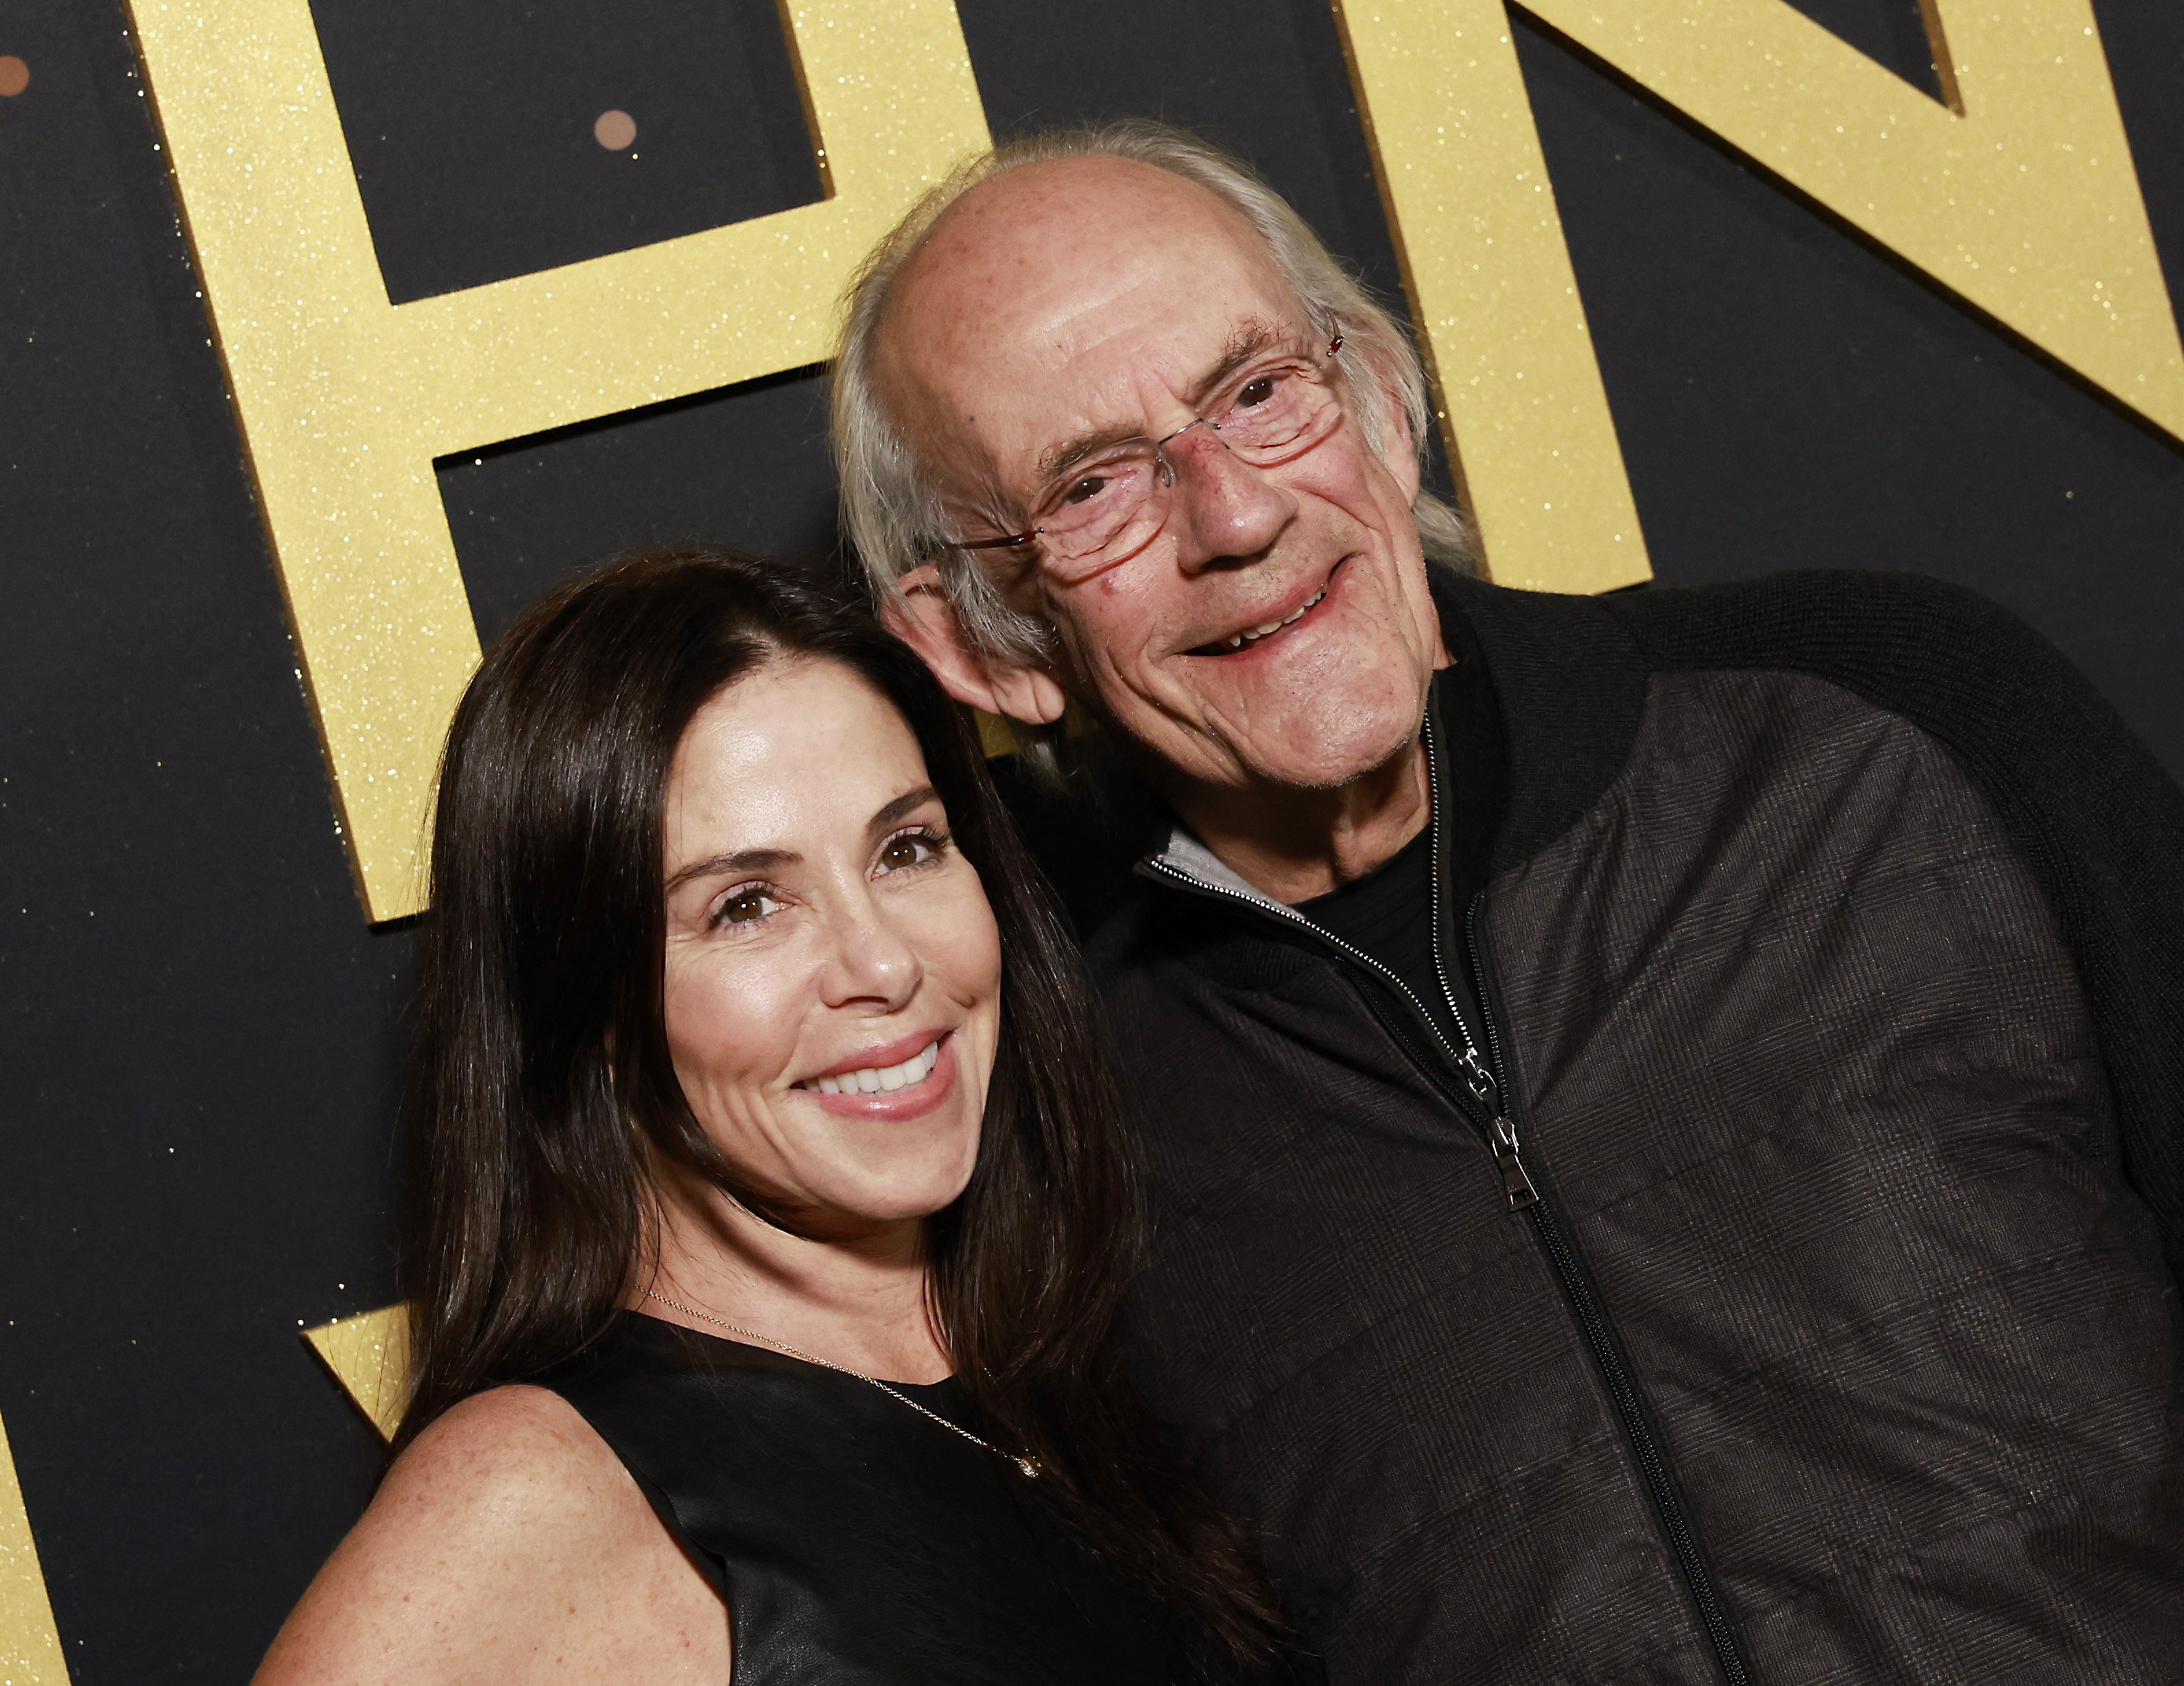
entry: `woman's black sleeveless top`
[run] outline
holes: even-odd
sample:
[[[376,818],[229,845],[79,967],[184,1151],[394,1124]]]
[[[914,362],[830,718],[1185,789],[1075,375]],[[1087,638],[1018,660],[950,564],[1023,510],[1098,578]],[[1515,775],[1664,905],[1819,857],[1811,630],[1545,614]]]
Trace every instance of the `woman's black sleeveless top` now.
[[[961,1686],[1167,1686],[1184,1675],[1167,1630],[1152,1612],[1041,1514],[1012,1466],[860,1379],[740,1343],[710,1338],[644,1315],[623,1312],[601,1344],[535,1380],[575,1407],[624,1462],[674,1537],[727,1603],[735,1686],[880,1686],[880,1683],[961,1683]],[[953,1380],[900,1391],[949,1421],[970,1427],[963,1395]]]

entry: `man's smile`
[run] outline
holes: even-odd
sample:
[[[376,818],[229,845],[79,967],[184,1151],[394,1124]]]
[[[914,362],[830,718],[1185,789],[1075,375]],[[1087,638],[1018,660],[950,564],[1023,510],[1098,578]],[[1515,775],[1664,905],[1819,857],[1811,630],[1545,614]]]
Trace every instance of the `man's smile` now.
[[[1316,587],[1305,583],[1292,590],[1288,599],[1279,603],[1258,622],[1242,626],[1183,652],[1193,658],[1225,659],[1247,654],[1262,647],[1302,621],[1327,600],[1349,559],[1345,557]]]

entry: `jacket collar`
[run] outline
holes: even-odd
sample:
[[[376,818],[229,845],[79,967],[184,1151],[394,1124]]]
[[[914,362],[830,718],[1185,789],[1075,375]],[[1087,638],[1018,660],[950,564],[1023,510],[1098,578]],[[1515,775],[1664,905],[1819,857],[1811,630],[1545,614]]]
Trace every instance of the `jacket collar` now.
[[[1273,901],[1230,868],[1178,819],[1173,821],[1165,843],[1145,855],[1140,865],[1181,873],[1198,881],[1272,906]]]
[[[1627,628],[1595,598],[1504,588],[1431,565],[1429,579],[1451,650],[1467,627],[1483,655],[1500,710],[1507,771],[1505,803],[1489,857],[1495,876],[1535,854],[1563,834],[1596,803],[1626,762],[1646,702],[1649,665]]]

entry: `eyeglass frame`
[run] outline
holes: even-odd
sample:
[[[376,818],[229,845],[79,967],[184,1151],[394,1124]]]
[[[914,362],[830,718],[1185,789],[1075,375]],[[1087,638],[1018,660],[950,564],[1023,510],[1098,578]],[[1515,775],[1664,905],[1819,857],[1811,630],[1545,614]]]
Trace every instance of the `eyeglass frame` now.
[[[1195,416],[1157,440],[1145,436],[1117,442],[1117,448],[1142,442],[1151,446],[1155,461],[1162,475],[1163,487],[1172,487],[1176,479],[1174,468],[1163,453],[1165,445],[1190,429],[1203,424],[1217,435],[1221,431],[1220,423],[1206,416]],[[944,548],[965,552],[1028,548],[1046,531],[1042,525],[1013,534],[979,540],[947,540]],[[1336,322],[1323,355],[1332,360],[1340,352],[1346,337]]]

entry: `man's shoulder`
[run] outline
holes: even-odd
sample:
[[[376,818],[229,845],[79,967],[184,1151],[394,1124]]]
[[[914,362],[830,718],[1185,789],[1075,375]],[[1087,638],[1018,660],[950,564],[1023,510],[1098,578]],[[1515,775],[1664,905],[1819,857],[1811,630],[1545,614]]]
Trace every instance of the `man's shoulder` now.
[[[1959,585],[1907,572],[1841,570],[1791,571],[1730,582],[1685,587],[1653,587],[1589,598],[1545,598],[1467,581],[1444,596],[1444,606],[1500,628],[1521,627],[1529,637],[1494,636],[1489,644],[1534,658],[1517,665],[1559,670],[1509,674],[1519,688],[1557,695],[1566,710],[1574,693],[1608,692],[1598,675],[1619,669],[1628,688],[1658,673],[1736,670],[1799,671],[1839,686],[1961,748],[2014,733],[2030,719],[2100,715],[2103,732],[2117,723],[2090,686],[2048,639],[2003,605]],[[1636,699],[1626,690],[1617,707],[1594,713],[1627,711]],[[1496,663],[1498,684],[1512,663]]]
[[[1943,743],[2006,810],[2047,805],[2071,782],[2073,764],[2088,760],[2158,788],[2166,782],[2142,744],[2105,698],[2047,637],[2001,604],[1961,586],[1910,574],[1842,570],[1796,572],[1730,584],[1631,593],[1603,605],[1630,633],[1651,671],[1769,669],[1800,671],[1832,683],[1914,724]],[[2027,755],[2039,769],[2027,780]]]
[[[2065,663],[2050,643],[2018,616],[1975,590],[1909,572],[1842,569],[1795,570],[1704,585],[1649,587],[1596,596],[1531,593],[1465,579],[1436,582],[1441,609],[1499,627],[1520,628],[1544,642],[1619,643],[1641,667],[1652,671],[1740,667],[1786,667],[1852,678],[1930,671],[1937,660],[1953,669]]]
[[[2082,788],[2096,775],[2128,786],[2132,802],[2168,804],[2175,789],[2114,709],[2048,640],[2007,609],[1965,587],[1908,573],[1846,569],[1786,572],[1728,583],[1645,588],[1593,598],[1529,593],[1460,578],[1437,579],[1434,587],[1444,616],[1462,616],[1483,645],[1507,722],[1513,779],[1510,812],[1496,848],[1498,865],[1524,857],[1562,832],[1606,790],[1624,767],[1659,679],[1673,674],[1739,670],[1798,673],[1834,686],[1912,724],[1942,744],[2007,815],[2014,828],[2045,826],[2055,806],[2095,794]]]
[[[1619,593],[1600,600],[1605,611],[1628,630],[1652,666],[1677,669],[1739,666],[1794,668],[1883,685],[1892,676],[2021,665],[2026,662],[2063,664],[2059,652],[2025,621],[1987,597],[1958,585],[1915,574],[1874,570],[1797,570],[1730,582]]]

